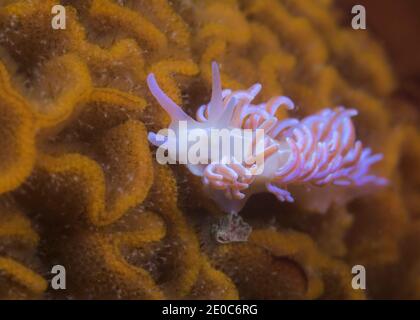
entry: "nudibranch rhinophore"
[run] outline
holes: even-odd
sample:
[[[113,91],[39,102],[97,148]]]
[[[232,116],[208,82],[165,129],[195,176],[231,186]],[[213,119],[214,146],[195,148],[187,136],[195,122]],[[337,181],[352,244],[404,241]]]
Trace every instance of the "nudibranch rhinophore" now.
[[[282,120],[276,117],[276,111],[283,106],[291,111],[294,107],[292,100],[284,96],[274,97],[265,103],[257,104],[251,103],[262,88],[258,83],[243,91],[222,90],[220,74],[217,63],[212,63],[212,93],[210,102],[198,108],[196,119],[190,117],[160,89],[153,74],[148,74],[147,83],[152,94],[171,117],[169,129],[175,132],[175,137],[187,136],[185,131],[199,129],[204,134],[213,129],[246,129],[265,134],[254,134],[252,145],[263,145],[262,149],[250,148],[239,161],[234,153],[224,154],[222,160],[209,158],[207,163],[192,164],[186,163],[187,167],[193,174],[201,176],[205,191],[225,212],[238,213],[252,194],[267,191],[272,193],[281,201],[293,202],[294,198],[289,190],[291,186],[350,186],[357,187],[369,184],[380,186],[387,185],[387,180],[369,173],[370,166],[382,159],[382,154],[372,154],[371,149],[363,147],[361,142],[356,139],[354,126],[350,118],[357,115],[357,110],[341,107],[324,109],[317,113],[299,120],[292,118]],[[149,133],[149,142],[164,149],[170,149],[171,145],[190,144],[177,138],[170,140],[167,134]],[[260,165],[246,159],[263,155],[263,170],[258,170]],[[183,127],[179,125],[182,121],[186,123]]]

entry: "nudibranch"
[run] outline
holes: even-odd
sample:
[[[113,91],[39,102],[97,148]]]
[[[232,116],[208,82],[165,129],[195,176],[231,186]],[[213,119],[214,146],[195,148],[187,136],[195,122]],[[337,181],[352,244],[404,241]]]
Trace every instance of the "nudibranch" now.
[[[153,74],[148,74],[147,81],[149,89],[158,102],[172,118],[169,128],[176,133],[175,137],[186,136],[184,130],[199,129],[205,133],[212,129],[248,129],[255,132],[263,130],[263,135],[257,133],[253,137],[253,144],[264,145],[258,151],[254,148],[249,149],[240,162],[233,153],[223,156],[231,161],[225,161],[208,159],[208,163],[192,164],[185,163],[193,174],[201,176],[205,191],[226,213],[238,213],[252,194],[269,191],[274,194],[279,201],[293,202],[294,198],[290,191],[290,186],[350,186],[357,187],[369,184],[379,186],[387,185],[387,180],[369,173],[370,167],[382,159],[382,154],[373,154],[371,149],[363,147],[361,142],[356,139],[355,130],[351,118],[357,115],[357,110],[338,107],[333,109],[327,108],[300,120],[294,118],[280,119],[275,115],[278,108],[295,109],[292,100],[284,96],[278,96],[260,104],[251,104],[261,89],[261,85],[257,83],[246,90],[234,91],[228,89],[222,90],[220,74],[217,63],[212,63],[212,92],[210,102],[198,108],[195,119],[189,116],[160,89]],[[171,139],[164,133],[149,133],[149,141],[154,145],[168,149],[170,145],[184,143],[179,138]],[[263,155],[263,169],[256,175],[258,165],[245,159],[261,156],[261,151]],[[179,122],[186,122],[188,126],[180,127]]]

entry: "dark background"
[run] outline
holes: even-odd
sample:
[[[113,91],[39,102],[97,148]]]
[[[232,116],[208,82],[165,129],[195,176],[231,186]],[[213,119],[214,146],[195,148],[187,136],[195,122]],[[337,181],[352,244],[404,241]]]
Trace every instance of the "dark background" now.
[[[353,5],[360,4],[366,7],[367,27],[368,31],[373,34],[385,47],[400,81],[400,85],[397,94],[408,99],[420,109],[420,0],[338,0],[337,3],[345,12],[350,12]],[[350,19],[352,15],[344,15]]]

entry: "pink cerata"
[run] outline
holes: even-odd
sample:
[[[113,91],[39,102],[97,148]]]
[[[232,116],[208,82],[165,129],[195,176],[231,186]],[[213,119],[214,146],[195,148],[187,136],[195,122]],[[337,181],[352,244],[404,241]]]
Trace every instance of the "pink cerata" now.
[[[279,201],[293,202],[294,198],[289,190],[291,186],[317,187],[336,186],[344,188],[349,186],[356,187],[367,185],[383,186],[387,184],[387,180],[369,173],[371,165],[382,159],[382,154],[372,154],[371,148],[363,148],[362,143],[356,139],[354,126],[351,118],[357,115],[357,110],[341,107],[324,109],[317,113],[299,120],[294,118],[280,120],[275,115],[278,108],[294,109],[294,103],[288,98],[283,96],[273,97],[267,103],[251,104],[261,89],[261,85],[257,83],[246,90],[234,91],[228,89],[222,90],[220,74],[217,63],[212,63],[212,93],[210,102],[198,108],[196,119],[191,118],[160,89],[153,74],[148,74],[147,83],[152,94],[171,117],[171,123],[169,127],[176,131],[178,121],[185,121],[189,124],[188,128],[217,129],[230,128],[251,129],[264,129],[264,170],[259,174],[253,174],[256,165],[249,165],[245,162],[239,162],[234,159],[229,163],[217,161],[206,164],[186,165],[193,174],[201,176],[205,191],[227,213],[238,213],[252,194],[268,191],[275,195]],[[149,133],[149,141],[156,146],[163,146],[155,133]],[[257,156],[251,152],[248,156]],[[260,139],[257,134],[255,139]]]

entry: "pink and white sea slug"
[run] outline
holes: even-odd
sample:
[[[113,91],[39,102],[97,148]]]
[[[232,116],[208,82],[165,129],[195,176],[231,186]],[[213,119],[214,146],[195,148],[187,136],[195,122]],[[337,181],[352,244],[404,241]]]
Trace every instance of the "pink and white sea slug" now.
[[[354,126],[350,118],[357,115],[357,110],[342,107],[324,109],[317,113],[299,120],[294,118],[281,120],[276,117],[276,111],[280,108],[294,109],[294,104],[289,98],[282,96],[274,97],[265,103],[257,104],[251,103],[261,89],[261,84],[255,84],[246,90],[240,91],[222,90],[220,74],[217,64],[212,62],[212,93],[210,102],[197,110],[196,119],[191,118],[160,89],[153,74],[148,74],[147,83],[152,94],[171,117],[170,128],[179,134],[178,122],[187,121],[189,130],[199,128],[205,131],[214,128],[265,130],[262,138],[255,135],[255,140],[263,139],[264,151],[264,170],[259,174],[253,174],[257,168],[247,162],[237,162],[233,157],[229,163],[217,161],[206,164],[186,165],[193,174],[201,176],[205,191],[225,212],[238,213],[252,194],[263,192],[272,192],[280,201],[293,202],[294,198],[290,190],[300,187],[311,192],[319,187],[327,188],[359,188],[366,185],[382,186],[387,184],[387,179],[369,174],[370,166],[382,159],[382,154],[372,154],[371,149],[363,147],[361,142],[356,139]],[[149,133],[149,141],[156,146],[163,146],[168,139],[159,134]],[[256,157],[255,150],[246,155],[250,157]]]

